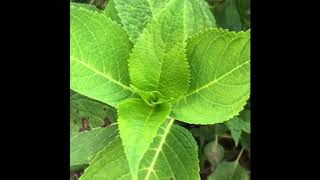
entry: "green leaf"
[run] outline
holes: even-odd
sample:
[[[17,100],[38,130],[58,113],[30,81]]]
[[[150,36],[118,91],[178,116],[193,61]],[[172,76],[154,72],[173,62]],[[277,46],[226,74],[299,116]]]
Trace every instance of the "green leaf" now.
[[[207,158],[211,165],[215,167],[218,164],[223,160],[224,156],[224,150],[223,146],[220,145],[217,140],[214,140],[207,144],[204,149],[204,152]]]
[[[250,0],[237,0],[236,3],[239,11],[240,19],[241,17],[242,26],[242,30],[246,30],[250,28],[251,25],[250,20]]]
[[[228,29],[234,31],[239,31],[243,30],[242,25],[241,18],[239,13],[237,4],[237,0],[225,0],[224,2],[216,6],[213,12],[214,12],[215,17],[217,22],[218,27],[225,28],[223,29]]]
[[[136,93],[140,95],[147,104],[152,106],[153,105],[169,102],[173,100],[173,98],[166,97],[162,95],[159,91],[154,91],[150,92],[141,90],[137,88],[132,85],[131,86],[131,87],[135,92]]]
[[[95,12],[99,11],[95,6],[88,4],[85,3],[87,2],[72,2],[71,5],[75,7],[82,8],[89,10],[91,10]]]
[[[138,38],[147,24],[152,18],[152,2],[162,2],[158,5],[164,5],[165,1],[164,0],[160,1],[154,0],[114,0],[116,11],[117,9],[118,15],[122,23],[124,28],[128,34],[130,38],[131,41],[135,43],[137,38]]]
[[[188,64],[185,55],[185,48],[184,19],[183,15],[184,11],[184,4],[179,0],[173,0],[168,3],[165,9],[158,14],[150,23],[146,28],[135,45],[129,60],[129,70],[131,81],[134,87],[142,91],[152,92],[156,91],[164,97],[177,99],[186,93],[188,88],[189,75]],[[145,96],[145,93],[138,94],[147,101],[150,101],[150,96]]]
[[[242,133],[240,140],[241,145],[247,150],[250,151],[250,134],[246,133]]]
[[[237,146],[240,139],[240,138],[242,131],[242,120],[240,118],[236,117],[235,117],[230,120],[226,122],[227,127],[230,129],[231,135],[232,136],[234,141],[235,141],[235,145]]]
[[[131,41],[135,43],[140,36],[144,29],[151,20],[167,6],[170,2],[175,0],[114,0],[115,4],[115,8],[122,23],[129,36]],[[208,4],[203,0],[179,0],[179,4],[185,4],[184,11],[186,34],[187,32],[188,37],[194,35],[202,30],[210,28],[215,26],[215,20],[213,14],[210,12]],[[110,8],[113,9],[113,7]]]
[[[139,180],[157,180],[159,179],[170,180],[171,177],[174,180],[200,180],[197,153],[197,145],[191,134],[185,129],[179,126],[173,124],[173,119],[169,123],[165,122],[160,128],[155,139],[145,155],[144,156],[139,167]],[[132,180],[125,154],[120,139],[118,139],[102,150],[98,154],[80,179],[85,180]]]
[[[242,109],[249,97],[250,91],[250,31],[237,33],[219,29],[211,29],[193,38],[188,42],[187,51],[187,55],[190,66],[191,74],[191,82],[190,87],[186,95],[173,105],[172,114],[171,116],[188,123],[197,124],[212,124],[226,121],[238,114]]]
[[[104,120],[107,116],[111,121],[111,122],[115,122],[115,118],[113,113],[114,113],[114,110],[106,105],[102,103],[88,98],[77,93],[71,91],[72,93],[71,97],[70,98],[70,118],[71,138],[79,133],[79,131],[82,126],[82,118],[88,118],[90,128],[100,127],[104,125]]]
[[[190,37],[199,33],[207,29],[216,27],[216,22],[214,17],[210,10],[208,5],[206,1],[202,0],[186,0],[185,5],[185,11],[184,15],[185,21],[185,25],[187,36]]]
[[[128,73],[127,60],[131,51],[132,45],[125,32],[120,26],[104,15],[102,13],[96,12],[71,4],[71,11],[70,44],[71,48],[70,52],[71,66],[71,89],[81,94],[108,104],[114,106],[134,93],[129,86],[129,82],[130,82]]]
[[[89,163],[92,158],[96,155],[96,153],[103,149],[105,147],[106,147],[116,139],[119,137],[116,126],[110,126],[112,127],[104,128],[98,128],[87,131],[82,132],[75,136],[71,139],[70,164],[70,168],[74,170],[78,170],[77,169],[86,167]]]
[[[251,132],[250,117],[251,115],[250,110],[245,110],[241,112],[240,115],[241,120],[242,118],[241,124],[241,128],[244,132],[249,133]]]
[[[121,20],[119,16],[118,17],[118,12],[115,7],[115,3],[114,1],[116,0],[109,0],[107,3],[107,5],[103,12],[104,12],[104,14],[108,17],[109,17],[114,21],[121,25]]]
[[[115,7],[117,11],[123,26],[129,36],[131,41],[135,43],[139,36],[155,14],[162,8],[163,8],[167,0],[114,0],[115,4]]]
[[[237,162],[223,162],[217,166],[217,168],[208,178],[208,180],[249,180],[249,178],[248,174],[245,169],[240,166]]]
[[[138,175],[138,170],[140,162],[143,156],[148,149],[153,140],[156,135],[159,128],[162,123],[167,119],[171,109],[171,105],[169,103],[165,103],[153,106],[150,106],[141,99],[127,99],[118,105],[119,118],[118,122],[119,126],[120,134],[126,155],[132,175],[135,180]]]

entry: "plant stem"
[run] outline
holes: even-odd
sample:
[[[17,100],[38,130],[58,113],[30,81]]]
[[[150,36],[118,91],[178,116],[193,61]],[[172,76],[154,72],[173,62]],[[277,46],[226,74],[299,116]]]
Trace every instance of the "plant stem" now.
[[[238,155],[236,161],[236,163],[238,163],[244,151],[244,148],[242,147],[239,154]]]

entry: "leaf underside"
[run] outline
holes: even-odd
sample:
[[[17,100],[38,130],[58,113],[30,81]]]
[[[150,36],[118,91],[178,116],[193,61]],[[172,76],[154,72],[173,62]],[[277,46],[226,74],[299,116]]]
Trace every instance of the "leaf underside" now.
[[[250,90],[250,31],[237,33],[219,29],[211,29],[194,37],[188,42],[187,51],[187,55],[190,66],[191,78],[191,82],[190,87],[186,95],[173,105],[172,116],[184,122],[196,124],[210,124],[219,123],[228,120],[238,114],[243,108],[249,98]]]

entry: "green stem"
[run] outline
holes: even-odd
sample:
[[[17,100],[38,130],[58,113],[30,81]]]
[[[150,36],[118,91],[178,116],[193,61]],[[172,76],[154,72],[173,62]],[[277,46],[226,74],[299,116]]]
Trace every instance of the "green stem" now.
[[[239,154],[238,154],[237,158],[235,162],[238,163],[244,151],[244,148],[242,147]]]

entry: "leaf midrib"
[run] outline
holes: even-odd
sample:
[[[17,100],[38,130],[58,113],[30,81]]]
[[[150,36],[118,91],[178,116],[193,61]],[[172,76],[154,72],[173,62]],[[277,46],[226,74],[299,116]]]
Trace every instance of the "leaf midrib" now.
[[[165,131],[162,137],[158,147],[156,148],[156,152],[149,167],[148,168],[147,167],[148,171],[145,177],[145,180],[148,180],[149,178],[149,177],[154,170],[153,168],[154,168],[156,161],[162,149],[162,147],[165,143],[165,140],[169,133],[172,126],[173,126],[174,120],[173,118],[170,118],[170,120],[166,128],[165,127]]]
[[[249,63],[251,61],[249,60],[245,61],[246,62],[239,64],[241,65],[238,65],[230,71],[219,77],[220,78],[215,79],[212,81],[193,91],[189,93],[185,96],[183,97],[185,98],[197,92],[201,91],[201,90],[210,86],[220,81],[220,80],[224,78],[235,71],[239,69],[243,66]]]
[[[71,60],[75,61],[80,64],[89,69],[95,73],[105,78],[122,87],[127,90],[128,90],[133,93],[132,89],[128,86],[125,85],[119,81],[116,80],[106,74],[103,73],[96,69],[92,67],[88,64],[87,64],[80,60],[74,57],[70,56],[71,58]]]

